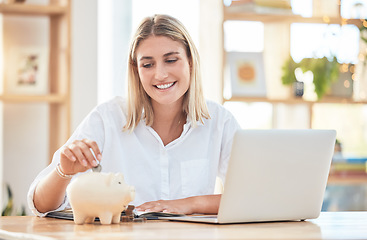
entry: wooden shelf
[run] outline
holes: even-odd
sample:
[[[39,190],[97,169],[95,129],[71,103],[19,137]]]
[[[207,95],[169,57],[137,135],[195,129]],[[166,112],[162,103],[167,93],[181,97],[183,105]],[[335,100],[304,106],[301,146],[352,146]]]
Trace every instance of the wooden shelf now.
[[[64,144],[70,135],[70,114],[71,110],[70,101],[70,40],[71,42],[70,33],[71,28],[70,15],[70,8],[71,0],[50,0],[48,4],[26,4],[28,3],[10,4],[0,3],[0,13],[4,16],[18,16],[23,25],[28,20],[23,17],[44,17],[49,18],[49,22],[44,30],[44,37],[49,39],[48,49],[49,55],[48,64],[48,89],[50,94],[39,95],[13,94],[8,93],[6,83],[2,82],[4,91],[0,96],[0,101],[4,103],[18,103],[22,104],[33,103],[42,103],[49,104],[48,123],[49,121],[49,160],[55,152],[62,144]],[[17,41],[21,30],[17,29],[11,32],[8,28],[7,32],[2,32],[2,40],[11,39],[13,36]],[[11,46],[14,47],[22,46],[22,42],[19,40],[13,46],[12,42],[4,41],[3,48],[5,49]],[[28,28],[32,28],[32,21]],[[40,25],[35,25],[41,30]],[[29,44],[36,44],[31,41]],[[5,20],[2,24],[7,24]],[[3,74],[8,69],[4,69]],[[38,34],[37,30],[34,34]]]
[[[267,56],[278,56],[275,58],[268,58],[270,61],[263,64],[269,64],[271,59],[272,66],[269,71],[273,70],[270,75],[274,81],[280,81],[282,71],[278,71],[283,67],[284,62],[288,57],[290,42],[290,27],[291,23],[304,23],[327,24],[340,24],[342,25],[349,24],[361,27],[363,20],[357,19],[345,19],[339,16],[329,17],[331,16],[308,17],[304,17],[294,14],[290,11],[285,10],[272,13],[258,13],[250,10],[238,3],[230,6],[222,6],[222,21],[223,25],[220,33],[224,36],[225,32],[224,23],[229,20],[248,21],[255,21],[264,23],[264,58]],[[223,98],[223,102],[266,103],[274,104],[272,124],[277,127],[277,118],[278,110],[276,104],[293,105],[303,105],[308,112],[308,128],[312,128],[314,109],[315,105],[322,104],[346,104],[355,105],[362,104],[367,105],[367,100],[355,100],[352,98],[347,98],[324,96],[320,101],[307,101],[302,98],[290,97],[286,96],[282,99],[278,99],[263,97],[232,96],[230,99]],[[328,185],[338,185],[367,184],[367,174],[330,174],[328,181]],[[224,66],[226,66],[226,50],[222,42],[222,47],[223,57],[222,61]],[[222,70],[222,92],[225,85],[224,80],[227,77]]]
[[[281,99],[271,99],[264,97],[233,97],[229,99],[223,99],[224,102],[229,101],[253,102],[263,102],[274,103],[295,104],[311,104],[309,105],[321,103],[340,104],[367,104],[367,101],[355,101],[352,99],[342,98],[338,98],[324,97],[322,100],[318,101],[308,101],[304,100],[301,98]]]
[[[67,99],[67,96],[55,94],[51,94],[49,95],[0,95],[0,101],[7,102],[5,103],[14,102],[20,103],[35,102],[56,103],[65,103]]]
[[[238,10],[233,7],[224,7],[224,20],[236,20],[249,21],[272,22],[278,22],[301,23],[314,23],[337,24],[352,24],[357,26],[361,26],[362,21],[358,19],[346,19],[339,17],[303,17],[299,15],[285,14],[286,15],[276,14],[260,14],[253,12],[242,12]]]
[[[1,5],[0,3],[0,13],[5,14],[16,15],[45,16],[49,16],[62,15],[66,14],[68,10],[66,6],[52,5],[42,5],[20,4],[6,4],[2,3]]]

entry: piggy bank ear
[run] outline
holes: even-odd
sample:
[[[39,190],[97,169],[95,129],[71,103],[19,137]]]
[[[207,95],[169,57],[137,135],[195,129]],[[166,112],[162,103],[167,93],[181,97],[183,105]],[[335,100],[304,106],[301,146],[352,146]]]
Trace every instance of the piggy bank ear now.
[[[116,173],[116,178],[120,181],[124,182],[124,175],[121,173]]]

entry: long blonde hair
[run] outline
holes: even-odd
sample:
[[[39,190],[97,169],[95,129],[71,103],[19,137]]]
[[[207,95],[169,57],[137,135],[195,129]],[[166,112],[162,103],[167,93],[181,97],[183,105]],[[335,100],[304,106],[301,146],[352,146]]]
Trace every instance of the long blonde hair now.
[[[154,114],[150,98],[143,88],[138,72],[136,56],[136,50],[141,42],[151,36],[163,36],[168,37],[183,44],[186,48],[186,52],[190,65],[190,83],[188,91],[185,93],[183,103],[183,110],[190,119],[194,127],[197,121],[203,122],[203,118],[210,118],[206,103],[203,94],[198,51],[197,50],[188,32],[180,21],[170,16],[166,15],[153,15],[155,16],[145,18],[140,24],[131,42],[129,51],[128,68],[128,107],[127,122],[123,129],[133,131],[143,117],[149,127],[153,124]]]

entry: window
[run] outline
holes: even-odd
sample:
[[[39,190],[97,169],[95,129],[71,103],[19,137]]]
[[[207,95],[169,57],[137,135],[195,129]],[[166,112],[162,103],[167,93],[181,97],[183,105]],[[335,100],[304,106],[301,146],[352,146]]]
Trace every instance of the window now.
[[[325,24],[292,23],[291,28],[291,55],[294,61],[298,62],[305,58],[321,58],[325,56],[329,58],[336,56],[340,63],[357,63],[359,50],[359,29],[354,25],[346,25],[342,26],[334,24],[329,25]]]
[[[225,50],[229,52],[229,51],[252,52],[262,52],[264,48],[264,25],[262,22],[240,21],[226,21],[224,24],[224,40]]]

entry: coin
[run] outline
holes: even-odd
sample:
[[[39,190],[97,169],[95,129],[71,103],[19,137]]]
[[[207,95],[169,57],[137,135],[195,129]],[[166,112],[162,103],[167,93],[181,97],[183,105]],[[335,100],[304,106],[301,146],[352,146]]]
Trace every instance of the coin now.
[[[101,172],[102,168],[102,167],[99,163],[97,166],[92,168],[92,171],[95,172]]]

